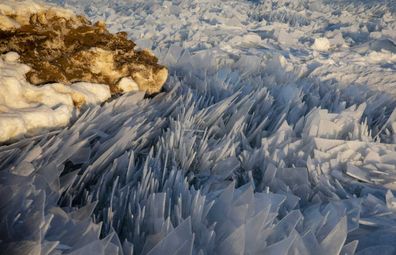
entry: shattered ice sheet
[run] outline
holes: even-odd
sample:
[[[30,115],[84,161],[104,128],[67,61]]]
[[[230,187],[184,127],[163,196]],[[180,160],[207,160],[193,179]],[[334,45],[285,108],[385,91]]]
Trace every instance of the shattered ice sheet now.
[[[0,208],[1,250],[13,254],[219,254],[394,254],[396,250],[396,160],[396,77],[395,73],[396,7],[394,1],[328,1],[324,0],[232,1],[102,1],[53,0],[58,4],[83,12],[93,20],[105,20],[113,32],[124,30],[143,48],[152,48],[162,63],[170,68],[170,76],[164,92],[153,98],[145,98],[141,92],[125,95],[111,102],[88,109],[66,128],[0,148]]]

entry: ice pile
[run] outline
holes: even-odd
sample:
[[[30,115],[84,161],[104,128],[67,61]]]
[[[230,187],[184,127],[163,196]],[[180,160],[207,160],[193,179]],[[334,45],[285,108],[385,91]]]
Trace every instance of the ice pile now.
[[[277,28],[283,27],[296,34],[302,28],[315,38],[323,38],[323,33],[353,26],[350,16],[356,9],[361,22],[377,22],[380,35],[386,36],[393,23],[389,16],[395,14],[395,7],[370,6],[367,2],[354,3],[355,7],[309,1],[237,1],[155,1],[117,2],[109,9],[107,1],[97,1],[95,6],[83,1],[75,5],[94,18],[105,18],[115,26],[128,26],[136,34],[152,34],[155,42],[164,46],[155,53],[171,69],[165,92],[151,99],[145,98],[142,92],[124,95],[116,100],[88,109],[66,128],[0,148],[0,177],[1,251],[12,254],[318,254],[392,254],[396,252],[396,200],[394,193],[396,178],[396,117],[394,92],[391,81],[396,79],[391,71],[393,62],[364,65],[357,58],[369,56],[341,46],[338,51],[345,57],[334,58],[334,41],[330,40],[330,48],[326,52],[312,49],[313,41],[296,40],[294,47],[282,45],[277,39],[286,37]],[[354,79],[368,71],[373,77],[382,76],[374,83],[362,84],[322,78],[326,68],[332,66],[341,74],[343,60],[354,70],[347,79]],[[321,19],[330,18],[343,22],[321,31]],[[377,41],[373,39],[362,43],[368,55]],[[197,37],[206,35],[202,43],[187,33],[191,27]],[[356,38],[352,45],[360,40],[358,35],[345,33],[345,38]],[[366,17],[367,13],[377,14],[379,21]],[[275,30],[262,31],[258,27],[269,25]],[[245,27],[258,26],[255,32],[248,32]],[[189,16],[191,24],[184,24],[183,15]],[[216,42],[229,42],[221,49]],[[144,21],[147,26],[132,26]],[[232,20],[233,27],[223,25]]]
[[[266,79],[260,79],[265,70],[254,72],[237,84],[239,65],[217,70],[211,75],[203,70],[197,70],[198,79],[192,72],[183,71],[183,61],[194,63],[199,60],[185,51],[178,55],[171,50],[163,54],[162,59],[173,58],[176,75],[171,76],[169,91],[152,99],[144,99],[143,93],[125,95],[115,101],[88,110],[69,128],[34,139],[27,139],[1,149],[1,196],[5,198],[2,203],[2,248],[12,252],[52,254],[62,252],[76,254],[129,254],[133,252],[139,254],[296,254],[353,254],[357,248],[364,254],[377,250],[388,252],[394,250],[394,198],[392,192],[386,190],[394,185],[395,145],[375,142],[368,126],[361,118],[366,106],[352,106],[337,113],[307,105],[320,95],[320,84],[312,86],[308,79],[302,79],[296,87],[290,85],[262,86]],[[341,101],[339,92],[332,99],[333,104]],[[372,238],[380,233],[384,238]],[[276,78],[268,72],[267,78]],[[251,79],[257,82],[250,87]]]

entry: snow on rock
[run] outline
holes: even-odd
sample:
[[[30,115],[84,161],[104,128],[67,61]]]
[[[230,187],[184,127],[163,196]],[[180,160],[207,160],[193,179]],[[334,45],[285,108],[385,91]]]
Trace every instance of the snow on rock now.
[[[0,121],[2,126],[0,142],[17,139],[27,135],[37,134],[44,129],[58,128],[67,125],[72,117],[76,115],[75,107],[79,108],[83,106],[100,104],[110,98],[111,94],[142,90],[150,94],[159,92],[168,77],[168,70],[157,63],[157,58],[148,50],[134,51],[135,44],[126,38],[126,33],[120,32],[115,35],[108,32],[103,22],[98,22],[93,25],[85,18],[75,14],[72,10],[27,0],[28,1],[3,1],[0,5],[0,50],[1,57],[0,82],[2,100]],[[30,84],[39,85],[35,87]]]
[[[77,108],[89,104],[93,105],[106,101],[111,95],[108,85],[79,82],[69,86],[59,83],[48,84],[41,86],[34,86],[26,81],[25,74],[31,69],[27,65],[17,62],[19,55],[14,52],[10,52],[1,56],[0,61],[0,142],[3,142],[17,139],[27,135],[35,135],[40,133],[44,130],[62,127],[68,124],[71,118],[76,114]]]
[[[15,61],[19,60],[19,54],[15,52],[9,52],[7,53],[2,55],[2,59],[7,62],[17,62]]]
[[[12,31],[26,25],[32,24],[31,23],[32,16],[39,19],[42,22],[46,22],[47,17],[50,19],[56,17],[63,18],[67,20],[81,24],[76,16],[72,10],[59,7],[52,5],[50,6],[45,4],[30,0],[25,0],[21,1],[15,0],[5,0],[0,3],[0,20],[5,21],[1,23],[1,31]]]
[[[138,91],[139,89],[139,88],[136,82],[132,79],[128,77],[123,77],[117,84],[117,89],[118,89],[122,92]]]

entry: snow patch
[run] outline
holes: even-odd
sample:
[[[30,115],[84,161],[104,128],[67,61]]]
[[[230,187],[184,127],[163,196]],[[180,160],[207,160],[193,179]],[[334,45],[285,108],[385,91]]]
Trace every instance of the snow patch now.
[[[10,52],[1,56],[0,61],[0,123],[1,127],[0,138],[0,142],[17,139],[25,135],[29,136],[38,134],[44,130],[62,127],[68,124],[73,115],[78,111],[77,107],[90,104],[94,105],[105,101],[111,96],[109,87],[106,85],[81,82],[73,84],[69,86],[59,83],[36,86],[32,85],[26,81],[25,74],[29,71],[29,67],[16,61],[20,58],[16,52]]]
[[[124,77],[118,82],[117,87],[122,93],[124,93],[134,91],[138,91],[139,89],[138,85],[132,78],[128,77]]]
[[[312,46],[313,49],[319,51],[328,51],[330,48],[330,41],[326,38],[316,38]]]
[[[30,16],[33,14],[38,14],[42,12],[47,12],[49,19],[52,15],[52,17],[61,17],[67,19],[75,19],[76,17],[75,13],[69,9],[63,8],[49,4],[39,3],[35,1],[29,0],[15,1],[17,0],[5,0],[0,3],[0,29],[7,31],[18,28],[29,23]]]

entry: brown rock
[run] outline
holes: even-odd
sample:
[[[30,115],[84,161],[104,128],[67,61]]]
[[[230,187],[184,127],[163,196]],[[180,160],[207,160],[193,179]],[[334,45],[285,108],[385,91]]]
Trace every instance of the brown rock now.
[[[93,25],[85,18],[81,16],[74,16],[70,18],[58,16],[50,9],[32,14],[28,17],[16,17],[8,16],[8,18],[16,20],[20,25],[12,28],[0,26],[0,54],[11,52],[17,52],[20,56],[21,61],[31,67],[31,71],[26,74],[30,83],[37,85],[48,83],[57,82],[68,84],[79,81],[108,84],[113,93],[125,92],[118,85],[122,78],[133,79],[141,90],[150,94],[159,92],[168,77],[168,70],[163,66],[158,64],[158,59],[150,52],[145,50],[139,51],[134,50],[136,43],[127,39],[127,35],[124,31],[112,35],[106,28],[104,22],[98,22]]]

